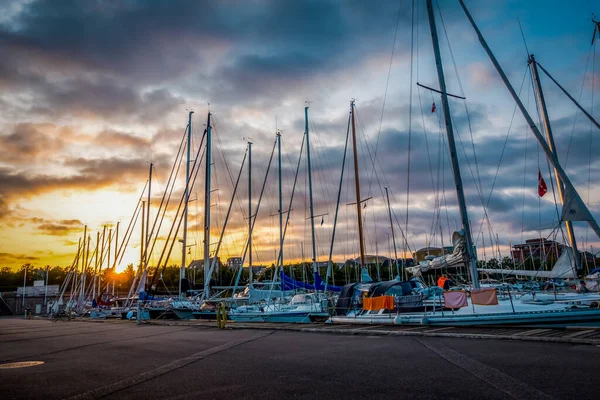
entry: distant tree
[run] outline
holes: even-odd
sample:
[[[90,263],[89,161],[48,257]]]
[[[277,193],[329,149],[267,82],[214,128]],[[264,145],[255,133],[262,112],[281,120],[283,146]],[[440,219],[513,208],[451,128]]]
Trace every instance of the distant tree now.
[[[501,264],[503,268],[512,268],[514,264],[513,263],[512,259],[509,257],[505,256],[502,260]]]

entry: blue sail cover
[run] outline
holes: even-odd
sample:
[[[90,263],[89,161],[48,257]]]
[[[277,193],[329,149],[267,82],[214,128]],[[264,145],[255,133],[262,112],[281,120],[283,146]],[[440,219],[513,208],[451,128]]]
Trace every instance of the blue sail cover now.
[[[325,290],[325,285],[323,281],[317,271],[315,274],[315,283],[314,285],[295,280],[287,275],[282,271],[280,271],[280,278],[283,291],[284,290],[292,290],[301,289],[323,291]],[[331,285],[327,285],[327,290],[334,292],[340,292],[342,287]]]

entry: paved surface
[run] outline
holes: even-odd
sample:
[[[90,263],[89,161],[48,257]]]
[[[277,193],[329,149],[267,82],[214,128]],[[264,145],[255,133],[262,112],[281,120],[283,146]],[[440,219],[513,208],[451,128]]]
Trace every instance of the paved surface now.
[[[40,320],[0,319],[0,398],[5,399],[153,399],[318,398],[335,399],[406,398],[414,399],[437,398],[475,398],[479,399],[538,398],[598,398],[597,370],[600,357],[600,347],[593,345],[412,336],[363,336],[276,330],[237,329],[219,330],[209,325],[175,326],[148,324],[137,326],[133,323],[55,322]],[[44,361],[42,365],[13,369],[3,369],[1,364],[20,361]]]
[[[502,339],[528,341],[600,345],[600,327],[587,327],[575,326],[566,328],[538,327],[450,327],[428,326],[384,325],[329,324],[325,323],[302,324],[284,323],[236,323],[229,321],[227,326],[231,329],[281,330],[317,333],[331,333],[347,335],[388,336],[410,336],[456,338],[485,339]],[[157,325],[215,327],[216,322],[200,320],[153,320],[146,323]],[[96,322],[118,323],[118,320],[96,320]]]

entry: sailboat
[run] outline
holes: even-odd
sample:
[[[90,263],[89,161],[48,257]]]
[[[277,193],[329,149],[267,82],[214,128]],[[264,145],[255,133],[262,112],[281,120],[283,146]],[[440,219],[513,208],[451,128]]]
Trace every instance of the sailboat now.
[[[442,107],[452,166],[462,224],[462,229],[454,234],[455,253],[434,259],[416,269],[430,268],[435,269],[450,265],[464,265],[469,267],[471,284],[470,290],[443,291],[436,287],[425,289],[397,284],[401,289],[397,295],[386,290],[379,290],[380,294],[391,293],[395,303],[405,301],[410,304],[411,297],[420,291],[422,299],[431,297],[443,299],[443,305],[423,312],[400,312],[392,305],[388,305],[384,295],[367,305],[370,312],[358,312],[350,316],[343,307],[338,307],[337,315],[328,320],[333,323],[362,323],[458,326],[493,325],[561,326],[581,324],[600,325],[600,298],[588,297],[584,299],[576,296],[560,300],[549,298],[541,298],[534,293],[518,299],[508,286],[497,288],[484,288],[479,283],[476,254],[471,236],[470,222],[467,210],[460,167],[458,162],[448,98],[438,39],[432,0],[426,0],[439,86],[439,90],[433,90],[441,95]],[[600,238],[600,228],[559,163],[556,153],[545,140],[525,108],[490,49],[463,1],[459,0],[461,6],[489,57],[526,120],[529,126],[556,172],[559,182],[564,188],[562,221],[586,221]],[[554,273],[559,273],[564,267],[560,265]]]
[[[305,133],[308,176],[310,218],[312,241],[314,285],[296,281],[287,276],[283,270],[283,245],[285,234],[283,224],[281,166],[281,134],[277,132],[279,184],[279,253],[276,270],[275,278],[279,277],[279,291],[272,284],[268,292],[270,293],[264,304],[251,304],[238,306],[234,303],[227,316],[234,321],[247,322],[267,322],[306,323],[321,320],[325,320],[329,317],[328,308],[328,301],[325,292],[325,287],[318,273],[314,221],[315,217],[313,203],[308,111],[310,107],[306,106],[304,110],[305,122]],[[297,293],[287,302],[287,294],[298,289],[313,291],[312,293]],[[250,243],[253,225],[249,229],[249,241]],[[330,286],[329,290],[333,291],[340,288]],[[252,280],[248,289],[252,290]]]

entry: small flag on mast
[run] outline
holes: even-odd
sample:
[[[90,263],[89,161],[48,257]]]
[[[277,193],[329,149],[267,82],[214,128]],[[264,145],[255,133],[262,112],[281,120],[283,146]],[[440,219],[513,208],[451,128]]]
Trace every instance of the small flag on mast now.
[[[547,192],[547,186],[543,178],[540,170],[538,170],[538,193],[540,197],[543,197]]]
[[[434,101],[432,104],[431,112],[434,113],[436,112],[436,106]]]

